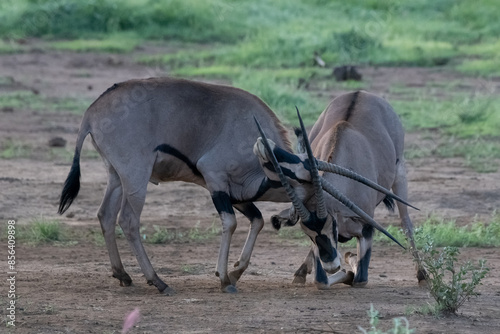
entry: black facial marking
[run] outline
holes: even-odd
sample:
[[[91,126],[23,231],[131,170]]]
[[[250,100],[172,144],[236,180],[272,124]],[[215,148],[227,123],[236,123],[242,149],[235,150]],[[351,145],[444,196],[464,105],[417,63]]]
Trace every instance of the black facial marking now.
[[[372,238],[374,228],[372,226],[368,225],[364,225],[362,229],[362,236],[367,239]]]
[[[291,171],[291,170],[287,168],[281,167],[281,169],[284,175],[289,178],[292,179],[299,181],[295,173]],[[264,164],[263,167],[269,170],[276,172],[272,163],[270,162],[268,162]]]
[[[302,164],[307,171],[311,171],[309,159],[305,159],[303,162],[297,155],[287,152],[289,151],[284,150],[279,147],[275,147],[273,151],[276,158],[279,163],[287,163],[293,165]],[[284,174],[289,178],[294,179],[300,181],[295,174],[289,169],[282,167],[281,168]],[[264,167],[272,171],[276,172],[271,162],[264,163]]]
[[[157,146],[154,150],[155,152],[157,151],[174,156],[175,157],[182,161],[190,168],[194,175],[201,176],[201,174],[193,162],[192,162],[182,153],[168,144],[162,144]]]
[[[309,220],[307,221],[302,221],[302,222],[308,229],[313,231],[319,235],[320,235],[322,231],[327,220],[326,219],[319,219],[316,214],[316,212],[310,212],[311,215]]]
[[[277,146],[276,146],[273,151],[274,154],[279,163],[284,162],[292,164],[297,164],[302,163],[302,162],[299,157],[284,150]]]
[[[318,282],[326,285],[327,283],[328,285],[328,278],[326,273],[321,264],[321,261],[316,256],[316,275],[315,279],[317,283]]]
[[[315,242],[318,247],[318,248],[320,255],[321,261],[326,262],[324,263],[335,261],[333,260],[337,257],[337,253],[335,249],[332,245],[329,238],[325,235],[319,235],[315,237]]]
[[[371,256],[371,248],[368,248],[363,258],[361,258],[358,264],[358,269],[355,277],[354,278],[354,282],[367,282],[368,280],[368,269]]]
[[[234,210],[231,203],[231,199],[229,195],[225,192],[221,191],[217,191],[212,194],[212,199],[215,207],[219,214],[223,213],[221,212],[229,213],[234,215]]]

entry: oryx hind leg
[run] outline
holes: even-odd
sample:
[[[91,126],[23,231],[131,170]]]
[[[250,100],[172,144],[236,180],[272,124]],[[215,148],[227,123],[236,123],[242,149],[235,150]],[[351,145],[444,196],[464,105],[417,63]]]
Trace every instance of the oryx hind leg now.
[[[159,291],[168,295],[172,294],[173,290],[159,278],[153,268],[142,244],[140,236],[140,217],[145,201],[149,175],[143,172],[148,170],[136,168],[132,170],[137,173],[128,172],[125,180],[122,176],[121,178],[123,189],[122,201],[120,213],[118,221],[135,255],[148,284],[156,286]],[[139,166],[140,163],[135,164],[130,161],[130,166]]]
[[[414,235],[413,230],[414,232],[413,224],[409,216],[407,206],[397,201],[396,203],[401,221],[401,225],[410,245],[410,249],[412,256],[416,259],[418,255],[415,244]],[[405,162],[401,159],[398,163],[395,181],[392,188],[393,192],[398,196],[407,201],[408,193],[406,173]],[[424,268],[419,268],[418,263],[416,267],[418,283],[424,280],[426,275]]]
[[[125,272],[119,253],[116,242],[115,232],[115,228],[117,221],[118,211],[119,213],[122,197],[122,186],[118,175],[114,169],[109,165],[108,172],[108,176],[109,176],[107,188],[105,194],[98,212],[98,217],[110,259],[113,275],[116,278],[120,281],[120,286],[128,286],[133,282],[129,275]]]
[[[261,213],[257,207],[252,203],[243,203],[234,205],[235,208],[245,215],[250,221],[250,227],[245,243],[238,261],[234,265],[235,269],[231,271],[228,275],[232,285],[236,285],[236,283],[247,268],[250,262],[251,255],[259,233],[262,229],[264,225],[264,221]]]

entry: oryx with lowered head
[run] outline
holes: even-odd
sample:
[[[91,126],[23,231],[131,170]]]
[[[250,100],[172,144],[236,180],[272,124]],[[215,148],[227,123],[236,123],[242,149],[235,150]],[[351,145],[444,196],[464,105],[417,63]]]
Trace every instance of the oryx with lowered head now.
[[[171,78],[151,78],[123,82],[114,85],[101,95],[85,112],[77,138],[74,159],[60,198],[59,213],[64,213],[76,197],[80,187],[80,156],[84,139],[90,134],[94,145],[104,161],[108,174],[108,184],[98,214],[110,259],[113,275],[123,287],[130,285],[132,280],[123,267],[115,238],[115,223],[120,225],[136,257],[148,284],[156,286],[160,292],[167,294],[173,293],[172,289],[158,277],[143,247],[139,233],[140,217],[145,201],[148,182],[184,181],[198,184],[208,190],[222,222],[222,234],[216,270],[223,292],[236,292],[236,283],[249,264],[251,254],[258,234],[264,224],[263,217],[253,201],[268,201],[285,202],[289,200],[281,184],[266,177],[257,157],[252,152],[254,142],[259,135],[253,118],[259,121],[271,140],[290,154],[291,150],[286,131],[275,115],[259,98],[245,91],[231,87]],[[250,221],[250,229],[241,254],[232,271],[228,271],[228,257],[231,239],[237,224],[233,207],[243,213]]]
[[[293,207],[272,218],[273,227],[279,229],[282,224],[295,225],[299,220],[302,227],[313,242],[313,246],[305,261],[295,274],[294,283],[304,283],[307,275],[316,266],[315,282],[319,288],[326,288],[333,284],[341,282],[355,286],[364,286],[368,281],[368,269],[371,253],[373,231],[377,229],[392,238],[373,218],[376,206],[382,202],[391,210],[394,205],[393,197],[346,178],[337,170],[341,166],[374,182],[387,189],[391,189],[400,200],[397,205],[403,229],[414,253],[413,226],[408,214],[407,203],[407,180],[403,154],[404,142],[404,132],[400,120],[387,101],[375,95],[362,91],[341,95],[333,100],[315,123],[308,138],[299,114],[302,129],[295,130],[299,140],[299,154],[290,154],[274,142],[259,138],[254,147],[254,152],[259,158],[267,176],[272,180],[280,180],[291,196]],[[357,237],[357,254],[345,253],[345,262],[352,266],[352,271],[340,271],[341,259],[337,249],[337,242],[345,242]],[[417,275],[419,281],[425,278],[419,269]],[[346,198],[351,200],[357,205],[347,204]],[[328,278],[325,272],[334,274]],[[325,171],[321,177],[319,171]],[[263,130],[262,137],[266,138]]]

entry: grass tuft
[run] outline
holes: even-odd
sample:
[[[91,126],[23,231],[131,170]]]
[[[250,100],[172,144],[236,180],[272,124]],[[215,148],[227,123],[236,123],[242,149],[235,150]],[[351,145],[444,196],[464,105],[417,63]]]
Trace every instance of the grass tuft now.
[[[29,145],[23,143],[15,140],[8,139],[0,143],[0,159],[6,159],[25,158],[30,156],[32,149]]]
[[[20,232],[20,237],[21,239],[33,244],[52,243],[62,241],[62,231],[60,223],[56,220],[49,219],[43,218],[37,218],[32,220],[27,226],[23,226]]]

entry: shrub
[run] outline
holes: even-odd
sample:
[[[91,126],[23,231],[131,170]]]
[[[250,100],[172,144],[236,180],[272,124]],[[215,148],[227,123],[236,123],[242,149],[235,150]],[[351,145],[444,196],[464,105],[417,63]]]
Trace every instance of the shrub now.
[[[459,307],[461,306],[472,297],[478,294],[475,290],[481,283],[489,271],[485,260],[481,259],[476,267],[471,261],[467,261],[457,268],[458,259],[460,252],[457,247],[444,247],[440,252],[434,248],[434,242],[431,237],[426,236],[424,245],[421,249],[418,257],[416,260],[419,266],[425,268],[426,272],[426,279],[430,293],[436,301],[435,310],[440,313],[456,313]]]

